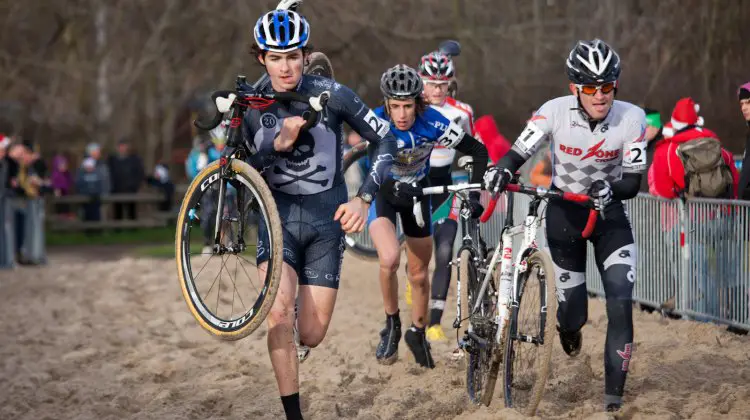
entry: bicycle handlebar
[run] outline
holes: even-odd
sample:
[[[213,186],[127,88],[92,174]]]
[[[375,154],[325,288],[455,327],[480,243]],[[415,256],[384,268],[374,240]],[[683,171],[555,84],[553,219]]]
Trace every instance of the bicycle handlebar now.
[[[422,195],[428,195],[441,194],[447,192],[455,192],[467,190],[481,190],[483,185],[479,183],[471,184],[461,183],[463,184],[427,187],[422,189]],[[421,203],[417,197],[413,197],[414,201],[413,212],[417,223],[420,228],[424,226],[424,219],[422,216],[422,212]]]
[[[231,107],[239,105],[254,107],[253,102],[258,102],[263,106],[268,106],[274,101],[278,100],[285,101],[294,101],[309,104],[309,109],[304,112],[308,115],[304,117],[305,123],[300,130],[307,130],[317,121],[318,113],[322,111],[326,105],[330,97],[330,92],[326,91],[317,96],[310,96],[301,94],[297,92],[273,92],[267,93],[251,91],[250,92],[222,90],[213,92],[211,98],[216,108],[215,114],[208,120],[195,120],[194,125],[199,128],[206,131],[211,130],[220,124],[224,113],[228,111]]]
[[[593,199],[589,196],[585,194],[579,194],[554,190],[549,190],[545,188],[528,186],[519,184],[510,184],[506,187],[506,191],[524,194],[542,198],[557,199],[593,206]],[[593,232],[599,212],[595,208],[590,208],[587,223],[582,233],[584,239],[589,237]],[[497,197],[493,197],[479,220],[483,223],[487,222],[493,213],[497,203]]]

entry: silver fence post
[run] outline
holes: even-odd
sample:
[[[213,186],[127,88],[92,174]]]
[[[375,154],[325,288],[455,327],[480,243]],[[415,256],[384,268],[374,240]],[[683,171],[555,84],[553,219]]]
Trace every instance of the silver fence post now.
[[[684,317],[684,311],[690,308],[687,301],[689,291],[689,279],[691,275],[690,268],[691,257],[689,239],[688,241],[689,223],[688,207],[685,200],[678,198],[679,220],[680,250],[681,258],[677,278],[680,284],[675,290],[679,290],[680,296],[676,301],[676,306],[675,311]]]
[[[0,192],[0,269],[13,269],[15,266],[15,234],[13,218],[15,217],[14,211],[11,207],[10,199]]]

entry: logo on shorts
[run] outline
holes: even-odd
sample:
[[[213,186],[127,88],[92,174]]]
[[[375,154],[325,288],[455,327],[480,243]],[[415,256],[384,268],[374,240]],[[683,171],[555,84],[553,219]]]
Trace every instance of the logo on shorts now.
[[[624,347],[624,351],[617,350],[617,354],[623,359],[622,368],[623,373],[628,371],[628,369],[632,354],[632,343],[627,343]]]
[[[296,259],[292,250],[287,248],[283,248],[283,253],[284,257],[288,259],[291,263],[296,263]]]
[[[309,279],[315,279],[319,277],[319,276],[318,272],[310,268],[306,267],[305,267],[303,271],[304,271],[304,275]]]
[[[559,279],[560,279],[561,282],[567,282],[571,277],[569,272],[565,272],[561,274]]]
[[[268,113],[266,113],[261,116],[261,123],[264,128],[268,129],[272,129],[276,127],[277,123],[277,119],[275,115]]]

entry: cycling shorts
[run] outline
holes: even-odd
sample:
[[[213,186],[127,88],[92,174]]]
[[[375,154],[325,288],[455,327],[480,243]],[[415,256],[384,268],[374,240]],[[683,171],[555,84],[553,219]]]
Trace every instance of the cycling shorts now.
[[[383,217],[387,218],[396,226],[396,218],[398,213],[401,220],[402,230],[407,237],[418,238],[428,237],[432,235],[431,210],[431,203],[430,196],[424,196],[420,198],[422,219],[424,220],[424,226],[419,226],[413,212],[414,204],[406,200],[399,199],[386,192],[381,189],[376,196],[369,210],[367,225],[377,218]],[[424,178],[417,183],[420,187],[424,188],[430,185],[428,179]]]
[[[336,209],[347,200],[346,185],[342,183],[338,186],[318,194],[306,195],[291,195],[275,191],[273,195],[281,220],[283,236],[283,261],[295,269],[300,285],[320,286],[338,289],[339,285],[341,265],[345,248],[344,233],[339,222],[333,220]],[[268,232],[265,223],[260,223],[258,235],[257,262],[259,264],[268,260],[270,256],[268,250]]]

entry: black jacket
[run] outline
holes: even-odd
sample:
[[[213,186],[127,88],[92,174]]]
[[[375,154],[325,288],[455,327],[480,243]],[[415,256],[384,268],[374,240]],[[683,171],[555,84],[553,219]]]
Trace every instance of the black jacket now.
[[[744,156],[742,163],[742,168],[739,180],[738,191],[738,198],[744,200],[750,200],[750,129],[748,133],[745,145]],[[748,123],[749,128],[750,128],[750,123]]]
[[[122,157],[116,155],[109,158],[109,166],[111,189],[112,193],[136,193],[144,179],[144,173],[143,166],[139,157],[133,154]]]

